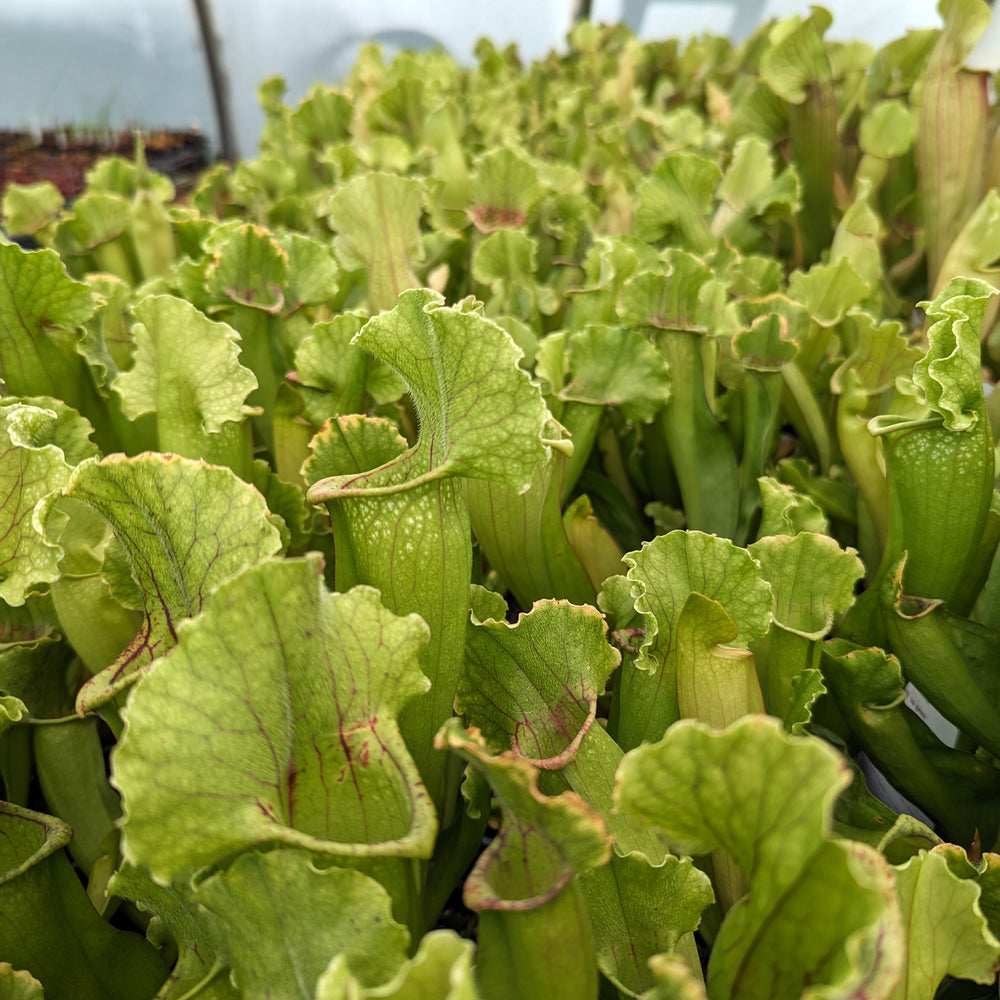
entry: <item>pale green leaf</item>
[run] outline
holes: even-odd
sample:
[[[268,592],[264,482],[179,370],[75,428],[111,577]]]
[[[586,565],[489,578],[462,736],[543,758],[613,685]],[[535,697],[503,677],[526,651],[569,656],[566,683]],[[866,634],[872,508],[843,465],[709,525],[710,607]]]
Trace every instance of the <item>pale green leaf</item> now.
[[[19,646],[32,646],[51,635],[58,625],[50,595],[30,594],[24,603],[16,608],[5,602],[0,603],[0,652]]]
[[[346,590],[360,582],[378,588],[387,607],[399,614],[418,613],[431,628],[431,641],[421,653],[420,666],[432,683],[430,694],[401,717],[402,729],[424,779],[439,808],[444,808],[446,756],[433,751],[434,735],[451,712],[462,661],[472,560],[471,532],[461,481],[427,472],[426,460],[433,455],[434,448],[406,450],[406,443],[388,422],[355,415],[330,421],[314,442],[314,460],[307,462],[303,473],[311,485],[306,497],[327,503],[336,540],[335,578],[338,589]],[[430,565],[440,567],[440,572],[427,573]]]
[[[332,470],[343,476],[364,472],[391,462],[406,452],[407,444],[395,425],[382,418],[352,414],[329,421],[310,443],[310,456],[303,466],[303,476],[309,487],[330,475]]]
[[[533,283],[536,269],[537,241],[521,231],[504,229],[490,234],[477,247],[473,255],[471,265],[474,280],[490,286],[503,282],[516,282]]]
[[[217,919],[216,946],[231,964],[233,979],[244,1000],[314,1000],[319,981],[333,955],[343,954],[350,969],[363,986],[373,986],[389,980],[405,960],[409,936],[406,929],[392,920],[389,896],[377,882],[359,872],[337,868],[317,869],[306,851],[283,849],[265,853],[249,852],[241,855],[229,868],[198,883],[193,894],[195,900]],[[281,933],[261,934],[264,928],[281,929]]]
[[[358,313],[343,313],[329,321],[317,323],[300,343],[295,355],[297,376],[309,419],[318,426],[333,416],[366,412],[367,394],[379,404],[400,398],[405,391],[405,385],[396,373],[370,353],[351,341],[365,323],[365,315]]]
[[[990,20],[990,7],[981,0],[941,0],[937,10],[945,22],[908,97],[916,118],[914,153],[918,196],[921,202],[928,286],[936,293],[941,283],[938,278],[945,255],[979,202],[985,185],[976,171],[969,171],[968,164],[988,160],[990,102],[985,74],[964,69],[963,63]]]
[[[664,954],[651,957],[649,964],[655,985],[643,994],[641,1000],[706,1000],[705,986],[703,980],[695,976],[687,965],[677,957]]]
[[[257,226],[246,224],[238,227],[218,231],[213,241],[213,259],[206,276],[209,290],[215,295],[239,304],[269,312],[278,312],[285,306],[284,289],[288,271],[288,254],[267,231]]]
[[[111,191],[92,190],[85,193],[74,202],[72,212],[65,217],[59,226],[60,234],[65,233],[69,238],[69,246],[72,252],[91,250],[114,240],[129,228],[132,216],[132,205],[125,196]]]
[[[626,280],[619,295],[618,312],[624,325],[704,333],[713,332],[713,301],[720,287],[711,269],[704,261],[685,251],[672,248],[665,252],[666,272],[660,273],[644,270]]]
[[[157,1000],[181,1000],[192,993],[207,1000],[238,1000],[239,994],[231,984],[224,963],[216,954],[217,919],[191,899],[191,884],[185,879],[164,887],[155,883],[147,871],[123,861],[108,882],[108,895],[132,901],[138,908],[156,919],[169,934],[177,951],[177,959],[162,993],[157,996]]]
[[[365,120],[374,132],[398,135],[415,148],[420,142],[427,113],[425,105],[425,84],[421,78],[404,77],[388,85],[365,109]]]
[[[782,719],[789,730],[795,732],[811,719],[811,706],[825,690],[817,665],[818,643],[832,628],[836,616],[842,615],[854,602],[855,587],[864,574],[864,566],[853,549],[843,550],[829,535],[807,532],[791,535],[773,535],[762,538],[748,547],[748,551],[760,563],[763,576],[771,585],[775,596],[774,619],[769,634],[753,646],[764,695],[764,704],[769,713]]]
[[[739,332],[733,339],[733,349],[745,367],[762,372],[771,372],[780,371],[795,355],[798,349],[795,343],[787,338],[788,324],[785,318],[778,313],[767,313],[754,318],[748,328]]]
[[[622,561],[622,549],[608,530],[603,526],[595,515],[590,499],[586,494],[580,494],[565,509],[562,520],[567,540],[588,577],[595,596],[600,589],[603,580],[627,570]]]
[[[833,263],[845,259],[849,261],[855,273],[868,286],[869,294],[861,301],[877,312],[881,312],[882,299],[883,269],[881,250],[883,239],[883,224],[875,208],[871,203],[871,183],[862,179],[858,185],[858,192],[854,202],[847,207],[837,226],[830,248],[829,260]]]
[[[728,645],[743,649],[766,632],[771,621],[772,591],[751,556],[728,540],[694,531],[674,531],[644,544],[642,549],[624,556],[636,611],[640,614],[644,630],[638,660],[623,676],[619,690],[623,703],[618,741],[634,747],[644,738],[657,738],[679,717],[676,683],[676,624],[691,591],[718,602],[738,628]]]
[[[538,333],[527,323],[523,319],[509,315],[495,315],[490,318],[507,332],[525,355],[520,363],[523,368],[530,371],[535,362],[539,341]]]
[[[135,161],[122,156],[109,156],[101,159],[88,169],[85,175],[86,186],[92,190],[119,194],[131,198],[139,191],[150,192],[155,201],[170,202],[175,198],[175,190],[172,181],[166,175],[150,172],[141,158]]]
[[[892,1000],[920,1000],[933,997],[945,976],[988,984],[994,983],[1000,952],[1000,942],[990,930],[979,905],[980,889],[974,879],[957,877],[950,869],[944,856],[934,850],[922,852],[895,869],[895,884],[908,945],[906,963],[899,984],[891,995]]]
[[[289,121],[292,133],[301,143],[319,148],[347,139],[355,108],[347,95],[322,84],[315,84],[290,116]]]
[[[374,353],[398,372],[409,388],[420,417],[420,435],[415,455],[425,471],[501,481],[520,491],[528,488],[534,467],[545,455],[544,429],[549,416],[539,391],[516,365],[521,353],[505,331],[482,316],[469,301],[448,308],[441,296],[427,289],[405,292],[395,310],[371,319],[352,341]]]
[[[820,740],[786,736],[775,719],[749,717],[721,732],[685,720],[675,725],[661,742],[631,751],[620,768],[616,800],[621,810],[656,824],[680,850],[731,857],[746,879],[747,894],[726,916],[716,938],[708,970],[708,994],[715,998],[798,1000],[809,986],[821,996],[849,996],[863,985],[867,996],[887,996],[899,975],[904,956],[900,918],[888,865],[875,851],[861,844],[830,839],[831,813],[836,796],[850,780],[850,769]],[[822,913],[815,905],[823,897]]]
[[[10,695],[0,695],[0,735],[9,728],[22,720],[28,711],[27,706],[17,697]]]
[[[1000,778],[993,768],[985,769],[971,753],[947,748],[926,724],[906,705],[907,688],[898,658],[877,647],[861,648],[841,638],[825,641],[822,659],[823,677],[840,713],[870,760],[886,775],[892,775],[895,786],[934,820],[942,835],[959,843],[971,843],[977,829],[996,830],[1000,822]]]
[[[20,396],[42,395],[58,397],[77,409],[84,396],[81,380],[86,378],[83,361],[75,348],[81,336],[79,329],[94,313],[96,306],[95,296],[87,285],[73,280],[68,276],[58,255],[52,250],[26,252],[15,244],[0,244],[0,378],[8,394]]]
[[[479,159],[471,179],[472,217],[475,226],[482,232],[521,227],[537,207],[545,192],[538,178],[537,167],[519,150],[508,147],[487,152]]]
[[[637,193],[638,199],[635,220],[636,234],[644,239],[654,243],[672,235],[678,245],[696,252],[707,252],[716,244],[706,218],[711,210],[714,192],[722,176],[720,168],[714,160],[692,153],[674,153],[665,157],[639,186]]]
[[[86,505],[69,499],[58,502],[58,510],[71,506],[75,511],[87,511],[103,528],[105,536],[92,551],[93,562],[88,570],[78,552],[64,559],[62,576],[52,584],[52,599],[59,617],[59,625],[67,640],[90,674],[96,674],[114,662],[135,636],[143,621],[141,595],[125,590],[125,583],[136,589],[125,559],[116,560],[121,550],[102,517]],[[58,541],[75,549],[74,537],[82,519],[75,516]],[[81,575],[74,575],[72,571],[86,569]],[[103,565],[97,562],[103,551]],[[96,620],[102,624],[100,628],[93,627]]]
[[[44,1000],[44,991],[41,983],[25,970],[16,970],[7,962],[0,962],[0,995],[6,1000]],[[12,231],[17,232],[16,228]]]
[[[970,215],[946,252],[935,282],[935,295],[943,289],[951,279],[956,277],[977,278],[990,284],[995,288],[1000,284],[996,263],[1000,255],[1000,195],[996,189],[991,189]],[[996,312],[996,304],[987,310],[987,328],[983,333],[983,337],[987,336]]]
[[[471,584],[470,589],[470,610],[471,620],[474,625],[491,619],[498,622],[505,620],[508,610],[507,602],[502,594],[478,584]]]
[[[640,852],[656,865],[661,863],[665,853],[663,845],[612,811],[611,795],[615,771],[623,754],[596,718],[597,701],[621,656],[607,641],[604,619],[594,608],[575,606],[564,601],[539,601],[512,626],[501,619],[474,622],[466,634],[465,666],[454,703],[466,723],[476,728],[496,752],[509,749],[542,769],[560,770],[571,788],[602,815],[619,853]]]
[[[683,510],[671,506],[657,501],[652,501],[644,506],[644,513],[653,521],[657,535],[666,534],[683,528],[686,520]]]
[[[759,136],[751,135],[740,138],[733,147],[732,159],[718,186],[717,197],[726,204],[734,215],[742,212],[752,205],[754,200],[773,180],[774,171],[769,144]],[[718,221],[713,226],[718,232]]]
[[[476,730],[465,732],[457,719],[450,719],[438,734],[436,745],[449,748],[486,775],[503,815],[501,831],[481,856],[465,882],[464,900],[471,909],[523,910],[542,905],[557,896],[577,872],[603,864],[609,857],[611,846],[600,817],[576,793],[568,791],[549,798],[538,790],[538,771],[522,757],[509,752],[492,756]]]
[[[606,640],[606,623],[594,608],[576,606],[564,601],[539,601],[514,624],[491,620],[471,626],[466,637],[466,663],[456,697],[457,710],[497,750],[513,749],[536,765],[552,768],[571,760],[588,729],[596,723],[597,700],[620,657]]]
[[[561,304],[561,298],[553,287],[538,282],[535,276],[539,244],[536,238],[516,229],[501,229],[488,235],[476,249],[472,259],[473,279],[489,288],[492,293],[486,303],[485,312],[491,316],[511,312],[530,320],[539,313],[550,315],[556,312]]]
[[[651,247],[632,236],[620,236],[613,239],[606,237],[596,238],[593,246],[589,249],[583,265],[587,283],[583,288],[569,290],[568,294],[572,307],[573,328],[581,328],[588,323],[597,322],[612,324],[619,318],[616,309],[619,293],[624,282],[639,270],[641,266],[654,267],[659,263]],[[651,259],[640,265],[640,253]]]
[[[280,534],[266,519],[267,510],[260,494],[227,470],[169,455],[149,454],[132,458],[119,455],[80,463],[65,493],[91,505],[105,516],[126,552],[132,572],[143,594],[145,623],[115,663],[90,680],[80,692],[80,706],[100,704],[131,684],[146,665],[173,645],[180,620],[198,613],[209,594],[221,583],[280,549]]]
[[[956,278],[930,302],[921,303],[929,321],[927,354],[914,365],[913,380],[922,389],[929,405],[941,415],[947,430],[964,431],[984,417],[980,360],[980,328],[987,305],[996,294],[996,289],[975,278]]]
[[[902,37],[889,42],[876,55],[871,67],[872,81],[887,93],[894,96],[908,93],[925,67],[928,55],[941,33],[936,27],[919,30],[912,30]]]
[[[879,321],[869,313],[856,308],[847,314],[847,322],[853,325],[855,348],[831,376],[830,385],[833,392],[844,392],[844,380],[848,372],[853,372],[868,395],[875,395],[892,388],[898,376],[909,377],[916,361],[920,359],[922,353],[909,345],[901,322],[894,320]]]
[[[0,691],[21,701],[34,719],[60,719],[72,713],[72,696],[67,689],[66,648],[57,633],[42,637],[35,642],[16,645],[0,651]],[[0,773],[8,781],[13,760],[0,758]],[[10,787],[7,795],[13,799],[15,793]],[[29,597],[29,603],[36,599]]]
[[[342,952],[333,958],[318,979],[316,987],[316,1000],[356,1000],[361,994],[361,988],[355,977],[351,973],[346,956]]]
[[[170,880],[182,872],[222,861],[241,849],[285,843],[336,857],[413,857],[430,855],[437,823],[394,719],[401,706],[429,688],[417,665],[417,653],[427,639],[427,628],[416,615],[401,619],[386,610],[370,587],[332,595],[324,590],[318,555],[308,559],[261,563],[218,589],[203,614],[180,629],[178,645],[160,669],[153,669],[128,702],[126,732],[114,755],[113,774],[124,800],[123,851],[128,860],[148,866],[156,878]]]
[[[649,959],[656,955],[675,951],[682,937],[698,928],[704,908],[712,902],[713,895],[709,878],[688,859],[667,855],[659,866],[652,866],[637,853],[623,857],[616,854],[608,865],[581,873],[580,879],[594,927],[599,967],[611,981],[635,995],[653,985],[654,979],[648,967]]]
[[[854,549],[843,550],[830,536],[805,531],[794,535],[771,535],[748,546],[748,552],[760,563],[763,576],[771,585],[775,601],[773,613],[775,625],[809,639],[819,639],[831,629],[835,616],[844,612],[853,604],[855,586],[864,573],[864,567]]]
[[[598,405],[618,406],[629,419],[644,422],[650,422],[670,397],[669,374],[665,360],[647,339],[636,331],[617,326],[592,324],[568,336],[569,379],[559,393],[560,398]]]
[[[859,132],[859,146],[863,152],[887,159],[904,155],[912,146],[915,133],[915,123],[911,111],[903,101],[898,99],[882,100],[874,105],[862,119]]]
[[[761,575],[760,569],[747,552],[726,539],[696,531],[673,531],[668,535],[659,535],[637,552],[629,552],[623,559],[629,567],[628,578],[632,583],[636,610],[641,614],[647,632],[638,664],[640,670],[656,672],[671,655],[675,624],[690,593],[695,591],[719,603],[736,624],[737,631],[730,644],[743,649],[766,632],[771,622],[772,589]]]
[[[130,561],[129,551],[113,532],[105,547],[101,575],[113,599],[124,607],[136,611],[142,611],[144,607],[144,594],[133,574]],[[66,498],[60,506],[75,502]]]
[[[783,722],[787,730],[796,735],[809,735],[808,725],[812,720],[814,707],[821,697],[828,693],[821,670],[811,667],[807,667],[799,670],[792,679],[791,688],[791,698],[784,707]]]
[[[333,195],[329,202],[327,221],[335,232],[334,251],[344,269],[366,268],[369,310],[373,314],[392,307],[402,292],[419,284],[411,268],[420,246],[419,220],[425,195],[421,181],[388,173],[372,172],[355,177]]]
[[[52,397],[0,397],[0,417],[6,408],[25,405],[49,411],[53,418],[35,430],[32,440],[34,447],[53,445],[63,452],[66,462],[72,466],[98,454],[98,447],[90,438],[93,433],[93,428],[89,421],[60,399]]]
[[[477,918],[476,978],[484,997],[511,998],[542,996],[555,1000],[573,1000],[598,996],[599,976],[592,927],[578,882],[570,878],[558,893],[544,900],[527,899],[524,905],[507,909],[484,909]],[[510,853],[516,858],[516,847]]]
[[[57,187],[50,181],[41,181],[31,184],[8,183],[3,196],[2,211],[4,230],[11,235],[34,234],[53,221],[63,207],[64,197]]]
[[[547,335],[538,342],[534,368],[535,379],[541,380],[546,395],[556,394],[564,388],[568,365],[567,351],[568,331],[557,331]]]
[[[737,636],[737,624],[719,603],[693,590],[688,596],[676,621],[674,642],[676,646],[675,663],[678,709],[681,716],[696,719],[717,728],[722,728],[748,714],[764,712],[764,704],[752,654],[747,650],[728,646]]]
[[[351,973],[348,957],[343,952],[333,960],[318,981],[316,1000],[478,1000],[479,993],[476,987],[473,969],[474,944],[449,930],[432,930],[422,937],[416,955],[403,964],[390,982],[371,988],[364,988]]]
[[[765,231],[752,221],[759,218],[766,223],[783,218],[791,218],[801,206],[801,186],[794,166],[788,166],[775,177],[770,144],[759,135],[741,137],[734,146],[731,162],[715,194],[721,201],[712,220],[712,231],[740,249],[753,249],[765,241]],[[777,291],[777,285],[771,285],[766,291]],[[769,258],[770,266],[777,262]]]
[[[780,261],[774,258],[760,255],[748,255],[730,263],[728,267],[728,277],[732,294],[750,298],[757,298],[779,294],[784,278]]]
[[[71,470],[61,449],[54,443],[59,419],[55,411],[15,402],[0,407],[0,494],[7,499],[0,508],[0,599],[15,607],[23,605],[33,585],[56,580],[60,572],[58,565],[63,550],[45,536],[45,521],[49,507],[70,478]]]
[[[969,856],[975,856],[972,850],[968,852],[955,844],[942,843],[939,837],[930,844],[926,845],[926,849],[933,849],[934,853],[944,857],[951,872],[960,878],[973,880],[981,890],[977,905],[986,919],[990,930],[995,938],[1000,930],[1000,854],[985,851],[974,866]]]
[[[990,13],[988,6],[980,0],[939,0],[938,11],[944,22],[944,28],[937,41],[933,58],[954,67],[960,66],[971,53],[977,41],[989,23]]]
[[[834,830],[838,835],[867,844],[882,853],[892,863],[902,863],[922,849],[926,850],[942,843],[941,838],[926,824],[910,815],[896,813],[869,790],[863,773],[857,763],[851,761],[855,780],[837,799],[834,812]]]
[[[807,308],[811,317],[822,326],[834,326],[840,322],[847,310],[861,302],[870,291],[869,284],[857,272],[850,260],[842,256],[837,262],[828,264],[816,264],[806,272],[796,271],[789,277],[788,294]]]
[[[828,533],[829,523],[820,506],[807,494],[798,492],[791,486],[768,475],[757,479],[761,491],[762,513],[758,536],[794,534],[800,531],[811,531],[822,534]]]
[[[812,8],[812,13],[807,19],[796,15],[780,22],[771,29],[768,40],[770,44],[761,58],[760,69],[761,79],[780,97],[792,104],[801,104],[807,100],[813,81],[830,78],[830,66],[823,42],[823,35],[832,22],[832,16],[826,9],[817,6]]]
[[[283,552],[289,549],[302,550],[311,535],[310,512],[305,503],[301,487],[282,481],[265,460],[255,459],[250,476],[252,484],[265,499],[269,512],[268,518],[281,534]]]
[[[202,455],[189,453],[191,448],[197,449],[204,434],[217,434],[225,422],[241,423],[246,415],[245,399],[257,386],[257,376],[239,363],[239,334],[227,324],[213,321],[185,300],[169,295],[152,295],[143,299],[132,309],[137,320],[133,330],[136,348],[133,369],[120,373],[114,383],[126,415],[133,420],[149,413],[156,413],[161,448],[196,458]]]
[[[301,234],[292,232],[278,237],[278,243],[287,255],[287,276],[285,282],[285,309],[290,312],[304,305],[316,305],[333,300],[339,290],[340,272],[331,249],[328,245]]]

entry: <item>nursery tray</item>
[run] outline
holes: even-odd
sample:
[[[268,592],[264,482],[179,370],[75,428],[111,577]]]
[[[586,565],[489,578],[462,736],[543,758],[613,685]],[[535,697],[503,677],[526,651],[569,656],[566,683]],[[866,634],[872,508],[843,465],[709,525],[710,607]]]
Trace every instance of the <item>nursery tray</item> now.
[[[70,129],[56,129],[37,133],[0,130],[0,196],[10,183],[26,184],[50,180],[68,200],[83,192],[86,172],[103,156],[117,155],[132,159],[135,148],[135,132],[130,130],[110,131],[81,131]],[[181,191],[210,163],[207,139],[198,130],[176,131],[161,130],[141,133],[149,166],[156,171],[170,176]]]

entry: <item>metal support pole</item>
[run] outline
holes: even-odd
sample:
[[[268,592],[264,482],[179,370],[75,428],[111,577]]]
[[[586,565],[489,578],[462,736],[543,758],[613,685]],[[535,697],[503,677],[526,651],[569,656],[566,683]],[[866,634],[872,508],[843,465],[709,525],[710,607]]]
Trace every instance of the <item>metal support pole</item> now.
[[[216,119],[219,131],[221,159],[234,163],[238,155],[232,123],[227,84],[220,56],[220,48],[214,28],[210,6],[211,0],[193,0],[208,73]]]

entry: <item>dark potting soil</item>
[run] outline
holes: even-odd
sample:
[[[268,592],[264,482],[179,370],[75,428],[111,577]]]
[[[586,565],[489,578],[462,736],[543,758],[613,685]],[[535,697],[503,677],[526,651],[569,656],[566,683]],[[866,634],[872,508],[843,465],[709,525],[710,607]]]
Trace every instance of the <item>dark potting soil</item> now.
[[[46,131],[38,134],[0,130],[0,196],[10,183],[27,184],[46,180],[53,183],[68,200],[83,192],[86,172],[102,157],[116,155],[133,159],[136,135],[130,130],[115,131],[66,129]],[[142,133],[147,163],[155,171],[170,176],[180,191],[193,182],[197,175],[209,165],[209,150],[205,137],[196,130],[178,131],[159,130]]]

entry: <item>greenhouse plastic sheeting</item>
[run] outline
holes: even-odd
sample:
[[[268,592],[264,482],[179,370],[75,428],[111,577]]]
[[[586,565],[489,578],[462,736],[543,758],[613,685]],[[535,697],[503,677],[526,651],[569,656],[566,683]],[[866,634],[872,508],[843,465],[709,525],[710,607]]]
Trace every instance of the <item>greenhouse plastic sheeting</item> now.
[[[84,128],[119,127],[133,123],[182,128],[198,123],[213,139],[216,133],[210,89],[194,9],[189,0],[99,0],[93,3],[76,0],[4,0],[0,5],[0,57],[5,71],[0,94],[0,128],[23,130],[71,124]]]
[[[506,0],[502,3],[440,0],[432,4],[403,0],[370,0],[367,4],[337,0],[291,0],[281,4],[266,0],[219,0],[214,4],[216,33],[220,37],[239,147],[243,151],[254,148],[263,120],[256,106],[255,91],[262,78],[278,73],[289,83],[289,95],[297,99],[316,81],[335,82],[348,74],[362,45],[372,40],[380,43],[389,51],[443,47],[464,62],[471,62],[476,41],[486,35],[501,45],[516,43],[524,59],[532,60],[561,45],[572,20],[572,0]]]
[[[6,80],[0,91],[0,129],[35,129],[65,124],[118,128],[132,124],[177,129],[199,126],[218,150],[220,138],[193,0],[6,0],[0,4],[0,49]],[[442,0],[432,4],[410,0],[213,0],[211,6],[237,153],[253,153],[263,118],[256,104],[256,84],[275,73],[289,81],[289,99],[299,99],[314,81],[336,82],[346,74],[364,42],[379,41],[389,50],[443,46],[462,62],[471,62],[476,39],[487,35],[500,45],[516,43],[525,61],[561,46],[579,4],[576,0]],[[594,20],[624,21],[642,37],[686,36],[707,30],[741,40],[762,20],[808,12],[808,0],[591,0]],[[906,29],[939,25],[934,0],[914,0],[902,7],[894,0],[834,0],[826,4],[835,17],[831,38],[862,38],[878,46]],[[996,60],[990,53],[983,68],[995,68]]]
[[[6,0],[0,4],[0,53],[5,69],[5,84],[0,90],[0,128],[27,130],[65,124],[116,128],[132,124],[181,129],[198,125],[218,149],[220,130],[216,121],[194,5],[190,0]],[[503,3],[440,0],[432,5],[411,0],[373,0],[361,4],[344,0],[215,0],[211,5],[238,152],[252,154],[263,120],[256,103],[256,88],[263,78],[277,74],[288,80],[290,97],[298,98],[316,81],[336,82],[347,74],[364,42],[379,41],[389,50],[441,46],[466,63],[472,60],[476,39],[487,35],[500,44],[516,43],[525,59],[534,59],[561,45],[572,20],[573,0],[507,0]]]
[[[796,0],[593,0],[591,11],[593,19],[603,21],[624,21],[641,37],[685,36],[708,30],[718,34],[727,34],[735,41],[743,41],[761,22],[808,12],[810,4]],[[836,39],[862,39],[877,47],[895,39],[907,29],[939,26],[940,20],[936,12],[936,0],[912,0],[902,5],[896,0],[868,0],[864,3],[848,0],[822,3],[834,15],[834,22],[827,36]]]

